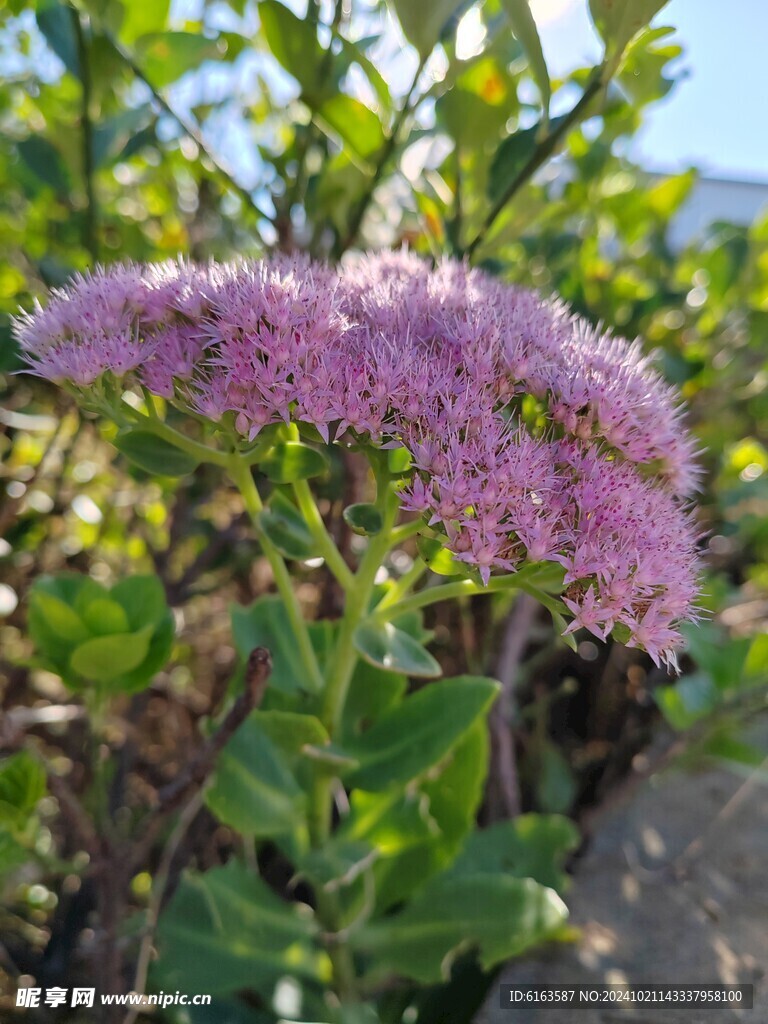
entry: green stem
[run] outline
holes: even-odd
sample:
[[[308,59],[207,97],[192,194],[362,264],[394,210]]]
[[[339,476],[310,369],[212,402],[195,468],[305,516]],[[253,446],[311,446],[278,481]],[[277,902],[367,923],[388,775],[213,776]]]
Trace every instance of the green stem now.
[[[424,589],[394,604],[390,602],[385,606],[383,600],[372,613],[371,618],[381,617],[388,619],[449,599],[480,594],[485,594],[514,589],[527,589],[526,584],[512,575],[491,578],[487,585],[478,584],[472,580],[466,579]]]
[[[419,518],[410,522],[405,523],[393,529],[390,535],[390,541],[389,545],[390,549],[394,548],[399,546],[412,537],[416,535],[425,529],[425,523],[423,519]]]
[[[428,570],[428,566],[418,557],[412,566],[388,591],[377,606],[377,612],[391,607],[404,599],[410,592],[413,587]]]
[[[378,502],[383,514],[384,524],[382,530],[372,538],[346,593],[345,607],[323,696],[321,718],[331,737],[338,732],[349,687],[358,657],[353,641],[355,630],[368,611],[378,569],[391,546],[391,535],[398,512],[399,502],[389,481],[381,474],[377,476]],[[329,838],[332,819],[332,777],[318,772],[314,778],[308,814],[311,844],[316,848],[325,844]],[[358,996],[353,957],[347,945],[334,939],[329,947],[336,991],[342,1003],[356,1002]],[[334,935],[340,931],[340,914],[336,895],[317,889],[317,913],[327,931]]]
[[[104,736],[107,699],[101,689],[97,687],[87,692],[86,703],[89,720],[89,751],[93,776],[93,817],[97,827],[102,835],[110,832],[108,780],[105,760],[102,756],[102,747],[105,742]]]
[[[246,509],[257,532],[264,553],[271,567],[277,588],[283,601],[309,681],[310,687],[317,692],[323,688],[323,678],[305,621],[292,586],[291,578],[282,556],[261,530],[259,520],[263,505],[249,466],[236,454],[225,459],[230,477],[242,496]]]
[[[360,622],[367,616],[376,575],[391,544],[390,536],[398,510],[399,501],[389,485],[385,484],[380,490],[384,516],[383,529],[371,539],[355,576],[352,588],[348,591],[334,656],[326,683],[321,719],[332,736],[338,729],[357,656],[353,641],[354,634]]]
[[[354,586],[354,577],[325,526],[309,486],[306,480],[294,481],[293,488],[300,509],[318,547],[318,552],[324,559],[328,567],[345,591],[349,591]]]
[[[175,429],[156,416],[147,416],[129,407],[132,421],[138,426],[154,434],[202,462],[206,462],[225,467],[229,467],[231,462],[229,454],[193,440]]]

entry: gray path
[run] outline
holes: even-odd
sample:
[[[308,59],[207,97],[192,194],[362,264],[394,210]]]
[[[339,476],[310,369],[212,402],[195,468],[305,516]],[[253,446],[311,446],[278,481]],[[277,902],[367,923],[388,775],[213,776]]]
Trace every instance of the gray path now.
[[[716,769],[693,774],[667,773],[636,793],[630,805],[605,814],[597,826],[591,849],[580,863],[568,899],[572,922],[582,930],[581,941],[508,966],[502,980],[508,983],[580,983],[608,981],[702,983],[706,982],[755,983],[754,1011],[708,1010],[566,1010],[551,1009],[500,1011],[495,990],[477,1024],[630,1024],[768,1024],[768,787],[754,780],[743,790],[744,778]]]

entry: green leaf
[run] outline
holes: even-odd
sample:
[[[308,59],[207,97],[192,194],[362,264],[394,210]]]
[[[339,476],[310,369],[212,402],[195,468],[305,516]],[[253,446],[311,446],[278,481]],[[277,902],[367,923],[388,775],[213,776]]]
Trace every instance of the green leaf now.
[[[580,838],[578,828],[568,818],[558,815],[524,814],[511,821],[500,822],[472,833],[459,856],[446,874],[452,875],[509,874],[519,878],[531,877],[540,884],[561,892],[567,887],[568,877],[562,870],[562,864],[566,856],[578,846]]]
[[[684,731],[701,719],[712,713],[720,703],[720,694],[711,676],[705,672],[696,672],[682,678],[673,685],[657,686],[653,692],[654,698],[668,723],[676,730]]]
[[[697,180],[697,173],[693,168],[680,174],[667,177],[649,190],[646,198],[652,210],[666,221],[670,219],[681,207],[689,196]]]
[[[35,16],[37,23],[49,46],[64,64],[67,70],[78,79],[80,72],[77,43],[71,11],[68,7],[55,3],[45,5],[37,4],[35,11]]]
[[[61,194],[66,193],[70,187],[69,174],[63,160],[56,147],[46,137],[34,135],[17,143],[17,149],[23,161],[39,180]]]
[[[329,463],[325,456],[317,450],[299,442],[287,442],[274,446],[259,464],[260,470],[274,483],[285,484],[322,475],[328,470]]]
[[[166,24],[170,7],[170,0],[156,0],[152,3],[129,3],[123,5],[124,16],[120,26],[120,39],[127,44],[133,44],[139,37],[154,33],[161,32]]]
[[[433,678],[441,674],[440,665],[424,647],[407,633],[395,627],[392,623],[370,620],[359,625],[354,633],[353,642],[356,649],[368,662],[379,667],[414,677]]]
[[[276,491],[259,517],[260,526],[267,537],[280,552],[289,559],[304,560],[317,555],[316,544],[303,516],[293,503],[281,491]]]
[[[397,974],[429,985],[449,978],[453,958],[468,947],[477,949],[481,966],[487,970],[504,960],[517,955],[555,934],[567,918],[566,908],[555,892],[529,879],[479,874],[436,878],[401,912],[364,926],[351,937],[352,945],[373,957],[377,971],[384,967]]]
[[[356,735],[367,728],[383,714],[401,700],[407,689],[407,679],[404,675],[382,669],[358,659],[344,706],[342,728],[342,746],[346,737]]]
[[[163,668],[171,655],[175,633],[175,625],[172,613],[168,610],[164,614],[159,624],[155,624],[155,630],[151,638],[147,655],[138,667],[132,671],[121,674],[112,684],[112,688],[120,692],[129,693],[144,689],[151,681],[155,674]]]
[[[635,111],[666,96],[674,86],[676,77],[669,65],[682,54],[682,47],[672,41],[663,41],[675,31],[670,27],[661,27],[656,29],[645,28],[631,41],[622,54],[616,54],[609,66],[609,72],[618,64],[617,79]]]
[[[343,517],[346,524],[358,535],[371,536],[378,534],[383,526],[383,519],[381,513],[375,505],[368,503],[358,503],[347,506],[343,511]]]
[[[390,4],[396,14],[406,38],[416,49],[423,59],[429,55],[438,41],[443,30],[451,18],[462,6],[461,0],[419,0],[418,4],[410,0],[390,0]]]
[[[46,792],[46,780],[45,771],[41,763],[27,751],[22,751],[0,761],[0,822],[18,829],[23,828]]]
[[[127,616],[130,629],[137,630],[148,624],[159,624],[167,613],[166,597],[162,582],[157,576],[137,574],[125,577],[113,586],[110,591],[110,598],[120,604]]]
[[[123,111],[97,124],[93,134],[93,158],[95,167],[101,167],[120,156],[126,144],[144,128],[153,116],[150,104],[143,105]]]
[[[85,574],[78,577],[78,585],[69,602],[77,614],[85,621],[85,615],[90,605],[94,602],[108,600],[110,596],[108,589]]]
[[[367,840],[379,853],[373,868],[377,909],[383,910],[406,899],[428,879],[450,864],[473,826],[482,797],[488,764],[488,739],[486,723],[479,717],[441,763],[415,784],[411,784],[405,789],[372,793],[356,790],[351,795],[351,812],[345,824],[345,834]]]
[[[364,53],[360,44],[351,41],[337,34],[336,38],[340,42],[345,61],[348,65],[355,63],[360,67],[368,79],[376,94],[381,107],[385,111],[389,111],[393,107],[389,88],[385,80],[374,64]]]
[[[31,623],[34,639],[43,641],[40,645],[45,646],[41,630],[35,628],[38,624],[58,640],[63,641],[70,647],[90,637],[89,630],[71,606],[55,595],[37,586],[30,592],[30,608],[35,617]]]
[[[200,463],[197,459],[149,431],[140,429],[119,432],[113,443],[115,447],[133,463],[152,475],[175,477],[192,473]]]
[[[0,878],[22,866],[30,860],[30,852],[15,836],[13,832],[0,825]]]
[[[260,598],[249,607],[231,606],[232,629],[235,646],[241,658],[245,662],[253,649],[258,646],[266,647],[272,655],[273,668],[270,680],[270,689],[274,688],[288,694],[312,690],[313,684],[306,674],[290,623],[281,599],[269,596]],[[310,634],[314,641],[325,640],[328,624],[320,622],[310,624]]]
[[[327,730],[317,717],[310,714],[275,709],[254,711],[253,717],[263,732],[278,749],[285,764],[294,775],[301,786],[309,793],[312,789],[317,773],[328,772],[337,775],[357,766],[357,761],[342,748],[331,744]]]
[[[175,81],[188,71],[196,69],[205,60],[215,58],[219,55],[215,40],[209,39],[197,33],[187,32],[161,32],[147,34],[138,39],[134,46],[135,55],[138,63],[154,87],[161,88]]]
[[[388,471],[391,475],[396,476],[407,473],[412,464],[412,457],[409,451],[404,447],[387,449],[387,465]]]
[[[274,838],[293,833],[305,814],[306,800],[301,788],[286,764],[280,751],[261,726],[256,717],[252,716],[238,730],[219,756],[212,783],[205,796],[206,805],[223,823],[236,829],[244,835],[259,838]]]
[[[546,121],[548,114],[551,91],[550,79],[536,24],[530,9],[528,0],[503,0],[503,5],[515,35],[525,50],[531,72],[540,92]]]
[[[359,738],[348,741],[347,751],[359,760],[360,766],[345,778],[349,785],[372,791],[382,790],[392,785],[403,784],[420,775],[441,761],[477,719],[487,711],[496,695],[498,683],[482,677],[462,676],[426,686],[384,715]]]
[[[330,742],[327,730],[318,718],[313,715],[277,710],[259,710],[253,713],[253,719],[258,723],[259,727],[280,750],[285,757],[293,764],[297,762],[305,746],[310,745],[322,746]]]
[[[648,24],[657,13],[665,6],[668,0],[589,0],[589,7],[592,18],[605,44],[607,57],[617,60],[635,35]]]
[[[368,792],[357,789],[350,793],[350,813],[342,822],[336,837],[352,842],[365,842],[378,850],[377,870],[385,858],[397,858],[410,851],[434,840],[436,830],[420,786],[411,786],[404,790],[392,788],[381,792]],[[418,876],[418,884],[422,884],[424,877]]]
[[[168,907],[162,915],[158,931],[159,957],[157,972],[161,985],[167,990],[204,991],[212,993],[230,993],[242,988],[263,991],[284,975],[328,981],[329,967],[326,954],[314,952],[310,944],[319,930],[308,907],[295,903],[288,903],[277,897],[253,871],[233,860],[225,867],[212,869],[204,874],[186,873]]]
[[[417,539],[417,548],[422,559],[431,571],[439,575],[446,576],[467,575],[468,567],[465,563],[458,561],[452,553],[437,539],[419,535]]]
[[[544,812],[563,813],[569,810],[576,795],[576,785],[571,767],[560,749],[548,740],[542,740],[532,744],[524,765],[525,772],[535,793],[536,806]]]
[[[147,656],[153,631],[151,624],[135,632],[108,636],[100,636],[87,640],[74,649],[70,661],[70,666],[73,672],[87,679],[100,683],[112,683],[122,675],[138,668]]]
[[[362,103],[352,97],[342,93],[338,94],[324,101],[317,111],[317,119],[320,127],[332,130],[353,153],[364,161],[372,159],[385,143],[385,136],[378,116]]]
[[[564,589],[564,570],[562,566],[553,562],[527,562],[516,572],[516,578],[524,585],[533,587],[550,595],[560,595]]]
[[[42,576],[37,579],[31,589],[29,599],[28,630],[43,664],[63,676],[67,672],[70,654],[75,646],[89,637],[89,631],[78,614],[78,609],[85,592],[106,597],[106,591],[85,575],[74,573],[61,573],[54,576]]]
[[[505,139],[498,148],[493,158],[489,172],[487,190],[489,199],[494,202],[501,198],[516,179],[536,150],[541,125],[537,124],[529,128],[519,130]],[[550,122],[550,131],[556,130],[563,118],[559,117]]]
[[[724,723],[722,727],[717,728],[714,732],[708,733],[702,741],[693,746],[690,753],[698,759],[702,757],[713,758],[727,766],[730,770],[743,775],[753,781],[768,784],[768,774],[765,770],[765,751],[762,744],[755,745],[744,741],[739,735],[735,735],[731,723]]]
[[[300,874],[308,878],[313,884],[331,891],[351,885],[371,866],[377,855],[377,851],[368,843],[363,841],[349,840],[335,836],[321,848],[309,851],[298,863]]]
[[[744,672],[748,679],[756,679],[762,681],[768,681],[768,634],[763,633],[754,637],[750,644],[744,664]]]
[[[30,596],[29,630],[38,650],[51,668],[62,676],[70,687],[78,688],[83,683],[71,675],[73,651],[97,636],[109,642],[88,649],[78,657],[100,657],[109,661],[113,638],[127,656],[119,663],[107,664],[104,670],[110,672],[110,687],[115,690],[130,692],[143,688],[168,659],[174,639],[174,619],[166,605],[162,584],[156,576],[135,576],[124,578],[109,591],[85,575],[63,573],[53,577],[42,577],[35,583]],[[137,647],[130,638],[138,633],[142,634]],[[144,655],[138,664],[135,660],[143,651]]]
[[[524,129],[520,129],[505,139],[497,149],[490,167],[487,187],[488,197],[492,202],[497,201],[516,178],[535,151],[539,125]]]
[[[751,642],[748,637],[729,637],[723,628],[713,622],[706,622],[693,626],[685,627],[683,631],[685,637],[687,651],[699,667],[708,674],[720,690],[726,691],[738,686],[743,674]]]
[[[317,198],[318,209],[342,232],[346,230],[351,207],[363,194],[370,177],[352,159],[347,151],[343,150],[325,160],[322,169],[317,187]]]
[[[129,633],[131,628],[125,611],[120,604],[107,598],[97,598],[88,604],[82,614],[83,621],[92,634],[99,636],[112,634]]]
[[[305,99],[313,106],[320,102],[322,90],[321,79],[321,68],[325,54],[318,41],[315,29],[309,19],[300,18],[277,0],[261,0],[258,7],[262,30],[270,50],[279,63],[298,81]]]
[[[438,115],[450,133],[462,146],[483,149],[497,141],[506,123],[515,112],[517,105],[514,80],[504,64],[489,56],[472,63],[456,80],[453,86],[445,91],[438,101],[436,107]]]

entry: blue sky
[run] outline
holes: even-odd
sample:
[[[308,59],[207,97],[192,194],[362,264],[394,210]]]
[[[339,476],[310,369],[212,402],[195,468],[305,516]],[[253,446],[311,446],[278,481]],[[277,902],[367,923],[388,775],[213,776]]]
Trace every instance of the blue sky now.
[[[647,115],[648,123],[637,140],[632,154],[649,168],[670,171],[696,165],[704,174],[768,182],[768,2],[763,0],[671,0],[653,23],[675,25],[676,39],[685,49],[678,68],[688,73],[665,100],[650,108]],[[532,6],[541,30],[544,48],[553,76],[599,57],[600,47],[589,19],[586,0],[532,0]]]

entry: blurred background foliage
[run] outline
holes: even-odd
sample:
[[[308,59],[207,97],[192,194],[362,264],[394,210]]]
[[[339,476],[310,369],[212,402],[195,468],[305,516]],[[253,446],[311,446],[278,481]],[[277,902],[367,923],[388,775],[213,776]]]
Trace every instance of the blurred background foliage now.
[[[305,18],[275,0],[156,0],[152,4],[116,0],[0,2],[0,66],[6,84],[0,95],[0,427],[0,533],[3,742],[12,745],[19,730],[37,735],[83,787],[90,767],[78,758],[85,727],[56,676],[30,664],[26,595],[37,576],[69,567],[109,586],[130,570],[159,574],[177,622],[173,658],[148,692],[126,700],[110,725],[112,749],[132,748],[127,790],[138,803],[174,774],[223,700],[235,662],[226,602],[249,603],[270,581],[250,539],[239,502],[205,466],[183,487],[132,468],[110,445],[110,429],[80,415],[62,393],[18,371],[9,315],[97,261],[256,256],[274,246],[336,260],[351,248],[409,245],[427,257],[464,254],[505,279],[560,294],[578,311],[658,349],[661,369],[685,394],[706,467],[701,520],[707,567],[705,628],[691,633],[682,680],[669,681],[641,654],[581,637],[575,653],[558,642],[547,619],[499,597],[431,613],[439,658],[449,669],[489,671],[516,683],[509,705],[525,809],[585,814],[625,781],[660,720],[684,735],[688,755],[721,758],[752,771],[765,755],[742,738],[743,724],[764,709],[768,673],[768,361],[768,217],[748,227],[719,222],[682,249],[671,240],[671,226],[695,183],[695,171],[661,179],[632,164],[624,154],[650,106],[675,88],[670,65],[679,53],[660,17],[633,38],[610,86],[587,67],[551,83],[512,0],[424,4],[367,0],[312,3]],[[52,802],[42,801],[33,842],[34,862],[8,877],[0,924],[8,948],[41,951],[62,923],[56,909],[78,872],[62,870]],[[216,824],[199,828],[190,854],[201,865],[217,863],[238,839]],[[360,496],[361,482],[337,472],[322,495],[330,523]],[[334,588],[305,581],[300,592],[306,606],[334,614]],[[490,781],[484,813],[490,821],[510,808],[497,772]],[[140,904],[146,883],[137,878],[135,896]],[[11,853],[0,868],[19,868]]]

